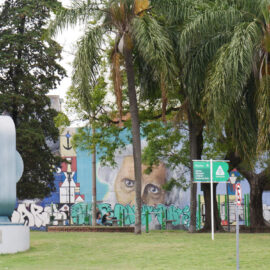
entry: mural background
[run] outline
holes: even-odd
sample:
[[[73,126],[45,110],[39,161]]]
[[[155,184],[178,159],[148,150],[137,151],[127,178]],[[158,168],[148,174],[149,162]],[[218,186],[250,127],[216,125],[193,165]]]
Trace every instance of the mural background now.
[[[61,155],[68,162],[63,162],[55,174],[55,184],[56,190],[48,197],[41,201],[36,199],[18,202],[15,210],[12,216],[12,222],[17,223],[24,223],[34,229],[44,229],[52,220],[51,216],[53,216],[53,224],[68,224],[69,209],[71,206],[71,214],[73,223],[83,224],[91,222],[92,178],[92,163],[91,154],[81,150],[75,151],[71,145],[71,138],[76,133],[76,128],[66,128],[60,136],[59,151]],[[102,167],[99,161],[99,154],[97,157],[97,198],[98,206],[102,213],[114,210],[113,215],[119,220],[121,212],[123,220],[126,225],[134,224],[135,220],[133,203],[135,195],[134,188],[135,185],[134,180],[132,149],[131,145],[127,145],[126,149],[118,152],[115,159],[117,164],[115,168],[108,166]],[[174,225],[183,225],[187,226],[189,222],[189,192],[176,188],[171,192],[167,193],[162,189],[162,185],[176,172],[168,172],[162,163],[159,167],[153,169],[152,174],[143,176],[143,184],[142,197],[145,203],[143,207],[143,220],[146,211],[150,212],[150,219],[152,227],[161,224],[162,215],[168,219],[171,219]],[[122,198],[130,198],[126,201]],[[144,147],[145,143],[143,140],[142,144]]]
[[[72,222],[78,224],[89,224],[91,220],[92,178],[92,163],[91,154],[81,150],[75,151],[71,145],[71,138],[76,132],[76,128],[69,127],[63,131],[57,144],[52,145],[52,150],[60,155],[68,161],[61,164],[55,174],[55,186],[56,190],[48,197],[41,201],[37,199],[22,201],[18,201],[15,209],[11,218],[12,222],[17,223],[24,223],[35,230],[45,230],[47,224],[68,224],[69,208],[71,209]],[[135,220],[133,202],[135,195],[134,189],[135,183],[135,179],[133,170],[132,147],[127,145],[125,150],[117,151],[115,159],[116,163],[116,167],[106,166],[101,166],[99,160],[101,155],[97,155],[97,200],[98,206],[102,214],[113,210],[112,215],[123,222],[126,225],[134,224]],[[142,221],[144,225],[146,211],[150,212],[150,228],[158,228],[162,223],[162,218],[171,221],[174,226],[183,227],[188,227],[189,223],[189,201],[190,199],[189,190],[185,191],[183,189],[174,187],[171,192],[166,192],[162,189],[162,185],[166,180],[181,174],[181,167],[173,171],[163,168],[161,163],[160,168],[156,168],[151,175],[143,175],[142,186],[142,197],[144,204],[142,208]],[[220,196],[220,213],[222,221],[226,220],[225,205],[226,183],[220,183],[217,187],[217,192]],[[204,209],[203,194],[201,190],[200,184],[197,184],[197,193],[201,198],[201,202],[198,208],[197,223],[198,228],[202,225],[204,216]],[[267,220],[270,220],[270,192],[268,191],[263,193],[263,201],[264,215]],[[244,180],[241,184],[243,197],[250,193],[248,181]],[[60,100],[55,96],[51,96],[52,104],[57,111],[61,110]],[[121,133],[122,138],[128,144],[127,136],[131,134],[125,133]],[[232,208],[230,212],[230,220],[235,220],[235,213]],[[234,186],[229,184],[229,194],[234,194]],[[247,215],[243,205],[242,214],[242,219]],[[234,196],[230,195],[230,202],[234,202]],[[142,148],[147,143],[142,140]]]

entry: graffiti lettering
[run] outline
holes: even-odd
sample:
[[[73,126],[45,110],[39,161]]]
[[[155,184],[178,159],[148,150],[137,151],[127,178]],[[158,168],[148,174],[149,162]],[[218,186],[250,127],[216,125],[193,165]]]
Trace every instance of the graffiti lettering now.
[[[28,206],[25,204],[19,204],[17,208],[18,209],[13,212],[11,219],[11,223],[16,223],[25,224],[26,226],[40,228],[50,224],[50,216],[53,215],[55,221],[53,221],[53,225],[57,225],[58,224],[58,220],[64,220],[68,219],[66,213],[58,210],[56,205],[49,206],[43,207],[39,205],[33,203]]]
[[[146,210],[149,214],[149,223],[154,222],[152,221],[157,220],[158,224],[162,224],[162,219],[163,217],[168,220],[174,220],[172,225],[184,225],[185,227],[189,227],[190,214],[190,210],[188,206],[183,209],[177,208],[176,206],[172,205],[168,207],[161,204],[155,207],[151,206],[143,205],[142,210],[142,225],[145,225],[146,221]],[[128,205],[125,206],[120,204],[116,204],[113,211],[110,204],[103,203],[98,205],[98,207],[102,214],[103,215],[108,212],[113,212],[113,217],[114,217],[118,220],[122,219],[124,225],[130,225],[135,224],[135,207]],[[91,225],[91,204],[79,203],[73,205],[71,215],[74,223],[80,225],[85,224],[89,220]]]

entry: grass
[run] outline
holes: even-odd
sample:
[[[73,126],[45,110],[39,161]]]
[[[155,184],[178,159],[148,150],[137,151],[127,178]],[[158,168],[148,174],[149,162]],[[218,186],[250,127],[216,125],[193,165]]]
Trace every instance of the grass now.
[[[159,231],[153,231],[148,234],[144,233],[138,236],[131,233],[59,233],[31,232],[31,247],[29,251],[11,255],[0,255],[0,270],[85,270],[89,269],[98,270],[114,270],[153,269],[157,270],[170,269],[192,270],[217,269],[223,270],[236,268],[236,248],[235,234],[225,233],[219,233],[215,234],[215,240],[212,242],[210,234],[190,234],[186,232],[178,231],[163,232]],[[240,269],[270,270],[270,234],[240,234]]]

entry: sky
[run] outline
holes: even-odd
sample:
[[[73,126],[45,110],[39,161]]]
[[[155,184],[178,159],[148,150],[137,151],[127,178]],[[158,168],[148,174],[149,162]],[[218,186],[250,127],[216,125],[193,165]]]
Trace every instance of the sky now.
[[[64,99],[67,91],[71,84],[72,67],[72,63],[74,58],[74,54],[76,50],[76,41],[79,39],[83,32],[84,28],[82,25],[78,25],[78,26],[66,29],[61,33],[58,34],[54,39],[61,45],[63,49],[62,54],[62,59],[59,63],[66,69],[67,75],[61,82],[57,89],[50,91],[50,94],[60,95],[60,98]],[[71,1],[69,0],[60,0],[65,7],[68,7]]]

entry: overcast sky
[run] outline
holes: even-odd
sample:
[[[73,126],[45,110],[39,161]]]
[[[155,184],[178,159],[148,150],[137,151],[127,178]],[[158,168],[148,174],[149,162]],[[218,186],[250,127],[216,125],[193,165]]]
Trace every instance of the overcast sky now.
[[[76,42],[82,34],[83,30],[83,26],[78,26],[74,28],[70,28],[64,31],[63,32],[62,34],[58,34],[55,39],[63,48],[62,57],[60,64],[66,69],[67,73],[67,77],[64,78],[58,88],[52,91],[50,91],[50,94],[56,94],[63,98],[65,97],[66,92],[71,84],[72,62],[74,57],[73,57],[76,47]],[[60,0],[65,7],[68,7],[71,1],[69,0]]]

